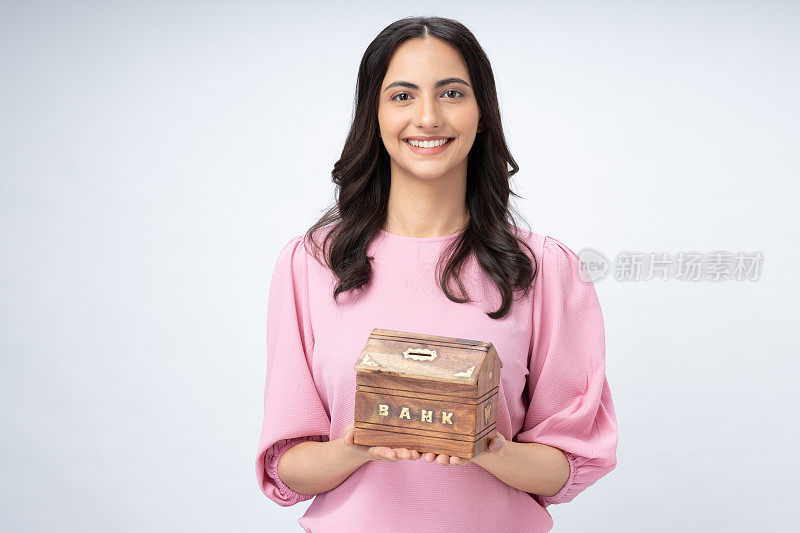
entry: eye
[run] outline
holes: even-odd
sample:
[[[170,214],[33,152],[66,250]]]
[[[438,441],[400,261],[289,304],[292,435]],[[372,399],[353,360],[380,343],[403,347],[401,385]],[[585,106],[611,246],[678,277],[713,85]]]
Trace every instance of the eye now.
[[[398,99],[399,96],[405,95],[410,97],[411,96],[407,93],[401,92],[403,93],[399,93],[391,98],[390,100],[397,101],[406,101],[402,99]]]
[[[447,91],[446,90],[445,94],[450,93],[459,93],[457,94],[462,95],[464,94],[460,91],[453,89],[451,89]]]

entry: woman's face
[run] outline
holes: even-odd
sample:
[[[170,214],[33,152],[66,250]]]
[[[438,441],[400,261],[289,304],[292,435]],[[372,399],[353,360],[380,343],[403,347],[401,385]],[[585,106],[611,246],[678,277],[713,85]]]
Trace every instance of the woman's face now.
[[[454,172],[466,172],[466,160],[477,133],[483,129],[479,127],[480,113],[466,65],[459,51],[441,39],[429,37],[409,39],[398,47],[391,59],[379,94],[378,118],[381,138],[392,160],[393,171],[399,170],[422,179],[432,179]],[[428,138],[447,140],[443,146],[415,147],[408,140]]]

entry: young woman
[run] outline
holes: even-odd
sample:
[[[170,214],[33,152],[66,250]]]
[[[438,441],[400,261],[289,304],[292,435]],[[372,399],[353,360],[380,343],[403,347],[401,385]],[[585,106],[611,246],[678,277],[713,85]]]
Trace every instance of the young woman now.
[[[511,532],[551,530],[552,520],[546,506],[569,501],[616,466],[617,423],[605,371],[604,321],[594,287],[579,277],[579,257],[558,239],[517,228],[511,213],[509,178],[518,170],[503,136],[493,75],[488,59],[472,34],[457,21],[435,17],[402,19],[385,28],[367,48],[359,68],[355,116],[343,152],[332,173],[337,189],[336,204],[304,234],[293,236],[280,252],[271,281],[268,306],[267,371],[263,423],[255,470],[263,494],[284,507],[317,496],[298,523],[308,532],[407,531]],[[503,363],[495,434],[490,449],[470,461],[402,448],[370,447],[353,444],[355,362],[373,328],[492,341]]]

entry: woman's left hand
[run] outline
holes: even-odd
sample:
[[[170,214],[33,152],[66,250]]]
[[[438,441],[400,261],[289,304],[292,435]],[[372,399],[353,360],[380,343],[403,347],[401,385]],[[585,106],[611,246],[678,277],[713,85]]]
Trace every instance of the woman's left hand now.
[[[422,458],[426,463],[436,462],[444,466],[461,465],[466,465],[485,454],[490,453],[500,456],[505,455],[508,449],[507,442],[501,433],[496,431],[489,443],[489,448],[477,456],[472,458],[463,458],[456,456],[451,456],[444,454],[437,454],[429,452],[422,454]]]

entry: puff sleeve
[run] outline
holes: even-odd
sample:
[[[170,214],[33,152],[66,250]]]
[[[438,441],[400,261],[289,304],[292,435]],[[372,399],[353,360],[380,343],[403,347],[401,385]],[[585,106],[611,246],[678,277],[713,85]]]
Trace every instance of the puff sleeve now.
[[[278,460],[289,447],[306,440],[329,441],[330,417],[321,399],[312,376],[307,355],[313,348],[313,332],[311,327],[308,302],[308,259],[304,247],[304,235],[291,238],[279,253],[271,280],[267,309],[267,364],[262,428],[255,465],[257,479],[263,493],[281,506],[289,506],[316,496],[294,492],[279,479],[277,469]]]
[[[592,281],[582,281],[579,274],[580,260],[577,254],[557,239],[545,236],[540,272],[537,278],[539,297],[533,309],[534,331],[526,386],[528,405],[522,428],[513,440],[520,442],[536,442],[559,448],[564,452],[570,467],[569,477],[562,489],[553,496],[531,495],[545,507],[551,504],[568,502],[616,467],[617,423],[610,390],[605,373],[605,332],[601,308]]]

